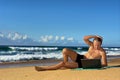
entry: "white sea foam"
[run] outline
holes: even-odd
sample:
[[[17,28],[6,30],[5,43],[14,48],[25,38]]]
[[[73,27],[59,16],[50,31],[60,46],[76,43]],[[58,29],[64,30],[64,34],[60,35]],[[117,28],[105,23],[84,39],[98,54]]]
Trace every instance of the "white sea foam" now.
[[[105,50],[114,51],[120,51],[120,48],[104,48]]]
[[[61,48],[57,47],[8,47],[12,49],[12,51],[0,51],[0,62],[4,62],[9,61],[7,62],[15,61],[30,60],[36,60],[40,59],[53,58],[59,59],[63,58]],[[107,56],[116,56],[120,55],[120,48],[103,48],[106,50]],[[82,48],[72,48],[79,54],[83,55],[88,51],[82,50],[84,48]]]
[[[115,51],[117,52],[111,51],[107,51],[107,55],[115,56],[120,55],[120,51]]]
[[[57,50],[59,48],[55,47],[8,47],[11,48],[13,50],[31,50],[29,51],[38,50],[47,50],[45,51],[53,50]]]
[[[41,59],[52,58],[61,59],[63,57],[61,52],[59,51],[60,52],[53,53],[43,54],[39,54],[41,53],[37,52],[34,54],[24,54],[10,55],[4,55],[0,56],[0,61],[3,62],[9,61],[7,62],[12,61],[19,61],[26,60],[37,59]],[[108,52],[107,55],[109,56],[110,55],[115,56],[120,55],[120,52]],[[81,52],[76,52],[79,54],[83,55],[87,52],[85,51]]]
[[[29,60],[34,59],[32,60],[36,59],[40,59],[51,58],[55,58],[59,59],[62,58],[62,54],[51,53],[47,54],[39,54],[35,53],[37,54],[24,54],[10,55],[4,55],[0,56],[0,61],[4,62],[9,61],[7,62],[11,61],[9,62],[14,61],[18,61],[25,60]]]
[[[79,47],[80,48],[76,48],[79,50],[83,49]]]

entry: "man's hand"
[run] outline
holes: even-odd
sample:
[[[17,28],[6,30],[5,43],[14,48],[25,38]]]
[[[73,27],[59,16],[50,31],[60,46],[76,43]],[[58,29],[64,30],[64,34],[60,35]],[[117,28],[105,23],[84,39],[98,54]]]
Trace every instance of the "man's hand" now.
[[[102,37],[98,35],[95,36],[103,40],[103,37]]]

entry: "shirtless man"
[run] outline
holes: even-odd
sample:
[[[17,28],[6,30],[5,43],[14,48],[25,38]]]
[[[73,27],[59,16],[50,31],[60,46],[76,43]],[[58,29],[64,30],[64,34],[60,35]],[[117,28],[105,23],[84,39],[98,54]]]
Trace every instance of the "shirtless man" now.
[[[82,59],[101,59],[101,62],[102,66],[107,66],[107,62],[106,53],[102,47],[101,48],[102,42],[102,38],[101,36],[87,35],[89,36],[84,36],[84,39],[85,43],[89,45],[89,47],[88,52],[83,55],[77,54],[75,51],[65,48],[62,50],[63,56],[63,61],[55,65],[51,66],[43,66],[41,67],[35,66],[35,69],[38,71],[50,70],[54,70],[59,69],[64,67],[67,68],[71,69],[76,68],[80,68],[82,67],[81,60]],[[69,57],[72,61],[73,62],[69,62],[68,59]],[[93,41],[90,41],[90,39],[92,39],[93,37]]]

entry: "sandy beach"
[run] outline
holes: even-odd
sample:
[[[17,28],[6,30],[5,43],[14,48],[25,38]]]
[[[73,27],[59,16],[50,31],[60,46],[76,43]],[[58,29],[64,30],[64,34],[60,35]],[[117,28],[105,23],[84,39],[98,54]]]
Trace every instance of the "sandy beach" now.
[[[61,70],[43,71],[38,71],[40,72],[35,71],[34,66],[26,67],[21,67],[5,68],[0,68],[0,80],[120,80],[120,58],[118,59],[113,59],[108,62],[108,66],[117,66],[119,67],[110,68],[99,70],[75,70],[71,69]]]

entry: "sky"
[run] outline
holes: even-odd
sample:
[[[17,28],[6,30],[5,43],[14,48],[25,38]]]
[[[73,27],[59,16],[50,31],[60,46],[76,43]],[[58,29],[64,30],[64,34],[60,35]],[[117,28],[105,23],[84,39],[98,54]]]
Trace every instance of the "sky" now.
[[[48,35],[49,36],[61,36],[73,38],[75,40],[80,42],[81,44],[85,42],[83,42],[83,37],[86,35],[99,35],[103,37],[104,39],[103,45],[110,46],[120,46],[120,1],[118,0],[0,0],[0,31],[5,32],[18,32],[23,34],[27,34],[30,37],[36,40],[40,40],[40,37]]]

